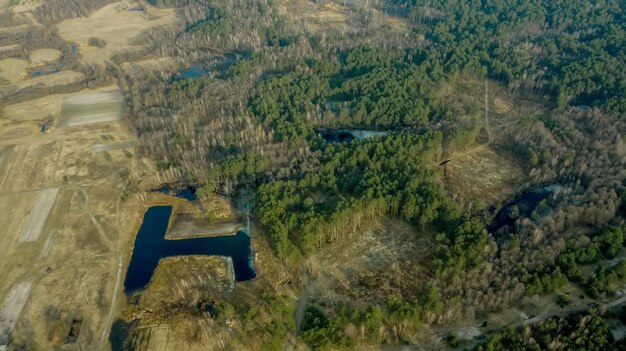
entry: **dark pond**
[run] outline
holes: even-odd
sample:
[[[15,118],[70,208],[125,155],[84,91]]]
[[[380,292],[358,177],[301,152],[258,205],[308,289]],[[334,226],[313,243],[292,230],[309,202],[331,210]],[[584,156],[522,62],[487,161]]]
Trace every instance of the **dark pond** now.
[[[163,186],[155,190],[155,191],[163,193],[167,195],[175,196],[181,198],[183,198],[189,201],[193,201],[197,200],[197,193],[196,195],[197,188],[194,186],[185,186],[179,187],[167,185],[163,185]]]
[[[318,131],[319,135],[325,140],[331,142],[349,142],[353,140],[362,140],[388,134],[388,132],[381,131],[377,131],[354,129],[324,129]]]
[[[494,219],[488,228],[490,232],[494,232],[498,229],[506,225],[510,227],[514,225],[516,220],[521,217],[526,217],[530,216],[540,203],[542,201],[550,196],[557,191],[562,188],[560,185],[550,185],[529,189],[511,201],[506,204],[499,210]]]
[[[165,236],[172,211],[172,206],[153,206],[146,211],[142,224],[136,237],[132,255],[124,283],[125,291],[129,293],[144,288],[149,282],[161,258],[176,256],[201,255],[213,255],[232,257],[236,281],[243,281],[251,279],[256,276],[253,266],[251,243],[248,229],[238,231],[235,236],[221,236],[180,240],[166,240]]]
[[[353,140],[354,140],[354,136],[351,134],[347,132],[343,131],[325,131],[320,133],[320,136],[325,140],[331,142],[349,142]]]

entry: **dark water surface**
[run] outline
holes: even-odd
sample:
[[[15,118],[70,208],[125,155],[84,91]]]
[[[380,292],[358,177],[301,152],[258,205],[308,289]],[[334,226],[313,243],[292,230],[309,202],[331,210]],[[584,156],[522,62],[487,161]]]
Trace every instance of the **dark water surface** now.
[[[379,136],[388,134],[388,132],[382,131],[376,131],[360,129],[322,129],[318,131],[319,135],[325,140],[331,142],[340,142],[338,143],[350,142],[354,140],[363,140]]]
[[[514,225],[516,220],[521,217],[529,217],[541,202],[563,188],[559,185],[549,185],[530,189],[521,194],[505,205],[499,210],[488,229],[491,231],[495,231],[499,228],[505,225],[510,227]]]
[[[153,206],[146,211],[142,224],[136,237],[132,255],[124,283],[125,291],[129,293],[144,288],[150,281],[160,259],[167,257],[194,255],[213,255],[232,257],[236,281],[244,281],[254,278],[256,274],[253,267],[251,243],[248,229],[238,231],[235,236],[222,236],[176,240],[166,240],[165,236],[172,211],[172,206]]]
[[[168,195],[177,196],[175,197],[183,198],[189,201],[193,201],[197,200],[197,196],[196,192],[198,187],[191,185],[182,187],[178,187],[172,186],[166,184],[159,188],[154,191],[156,191]]]

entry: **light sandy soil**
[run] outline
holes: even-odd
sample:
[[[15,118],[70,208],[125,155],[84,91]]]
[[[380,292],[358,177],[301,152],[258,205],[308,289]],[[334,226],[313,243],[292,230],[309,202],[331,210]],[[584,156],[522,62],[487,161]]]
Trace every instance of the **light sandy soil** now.
[[[32,208],[23,228],[19,238],[18,237],[18,242],[27,242],[36,241],[39,237],[57,196],[59,188],[52,188],[40,191],[35,201],[34,207]]]
[[[167,239],[176,239],[196,237],[216,236],[227,235],[234,235],[239,229],[243,229],[245,225],[235,219],[223,219],[213,223],[209,223],[205,220],[189,217],[191,216],[177,216],[174,220],[169,232],[167,234]]]
[[[45,48],[43,49],[37,49],[31,52],[29,58],[31,66],[38,66],[52,63],[56,62],[62,55],[61,51],[54,49]]]
[[[96,11],[87,18],[77,18],[65,20],[57,25],[61,37],[68,41],[79,44],[81,48],[81,63],[101,64],[109,60],[113,54],[125,51],[133,46],[132,39],[147,30],[172,26],[182,25],[182,19],[174,9],[157,9],[147,4],[148,16],[141,12],[128,11],[129,3],[124,1],[108,5]],[[88,42],[91,37],[103,39],[106,43],[106,48],[89,47]]]
[[[9,58],[0,60],[0,78],[5,79],[13,84],[16,84],[24,80],[27,75],[26,69],[29,67],[28,61],[22,59]]]
[[[14,286],[4,300],[2,306],[0,306],[0,346],[8,344],[10,333],[11,333],[28,298],[32,284],[31,280],[18,283]]]

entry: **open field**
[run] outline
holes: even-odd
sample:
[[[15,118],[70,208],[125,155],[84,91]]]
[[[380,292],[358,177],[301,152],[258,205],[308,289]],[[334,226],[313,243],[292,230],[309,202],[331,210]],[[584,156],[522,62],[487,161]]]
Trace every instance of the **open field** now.
[[[26,69],[29,67],[28,61],[21,59],[8,58],[0,61],[0,77],[8,81],[13,84],[21,82],[27,75]]]
[[[329,31],[342,32],[352,32],[361,29],[356,19],[356,12],[355,7],[361,6],[365,8],[365,4],[346,6],[346,2],[334,1],[327,1],[322,3],[310,1],[286,1],[281,8],[281,13],[301,23],[304,28],[307,32],[320,33],[328,33]],[[388,15],[372,7],[367,9],[371,14],[371,24],[377,28],[385,30],[390,29],[396,32],[407,32],[411,29],[409,23],[404,19]]]
[[[31,52],[29,58],[31,66],[38,66],[52,63],[56,62],[62,55],[61,51],[54,49],[45,48],[43,49],[38,49]]]
[[[119,90],[112,90],[110,91],[78,94],[64,97],[61,108],[61,113],[59,126],[64,127],[75,126],[85,124],[114,121],[120,119],[123,107],[123,98]]]
[[[26,121],[30,120],[37,121],[41,121],[45,119],[58,117],[60,115],[61,105],[61,95],[54,94],[20,103],[18,103],[6,106],[2,112],[2,117],[15,121]]]
[[[11,290],[4,300],[2,306],[0,306],[0,346],[8,344],[9,338],[14,326],[17,321],[22,310],[28,298],[32,284],[30,281],[25,281],[15,285]]]
[[[86,100],[93,100],[93,96],[99,97],[99,95],[92,95],[98,93],[104,93],[104,96],[100,95],[103,99],[107,98],[106,94],[112,94],[111,98],[118,99],[122,99],[116,91],[120,91],[118,87],[114,85],[107,86],[90,89],[85,89],[79,92],[63,94],[53,94],[33,99],[23,102],[7,105],[4,108],[1,115],[2,117],[12,121],[36,121],[40,122],[44,119],[48,121],[55,120],[59,120],[61,116],[62,106],[65,101],[73,101],[79,105],[87,96]],[[86,105],[94,101],[85,101]]]
[[[323,249],[311,259],[312,281],[310,285],[311,296],[319,296],[321,300],[351,303],[361,307],[397,298],[412,299],[418,291],[423,288],[422,284],[432,272],[432,258],[434,244],[430,233],[419,233],[416,228],[397,220],[385,219],[371,225],[355,234],[338,240]]]
[[[87,18],[82,17],[66,20],[56,25],[62,38],[80,45],[81,63],[102,64],[110,59],[114,54],[126,51],[133,47],[140,48],[141,44],[132,40],[143,32],[153,29],[179,25],[183,23],[176,9],[158,9],[146,3],[147,15],[141,12],[129,11],[130,2],[123,1],[108,5],[94,12]],[[88,42],[92,36],[103,40],[107,43],[104,48],[91,47]]]

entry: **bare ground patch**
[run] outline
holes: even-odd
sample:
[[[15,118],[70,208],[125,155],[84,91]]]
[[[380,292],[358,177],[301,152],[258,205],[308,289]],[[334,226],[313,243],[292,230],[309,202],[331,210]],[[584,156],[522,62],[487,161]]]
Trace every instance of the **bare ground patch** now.
[[[222,219],[210,224],[205,218],[203,218],[189,214],[182,214],[176,216],[168,233],[167,238],[172,239],[176,239],[198,237],[229,235],[234,235],[240,229],[244,228],[246,225],[235,219]]]

